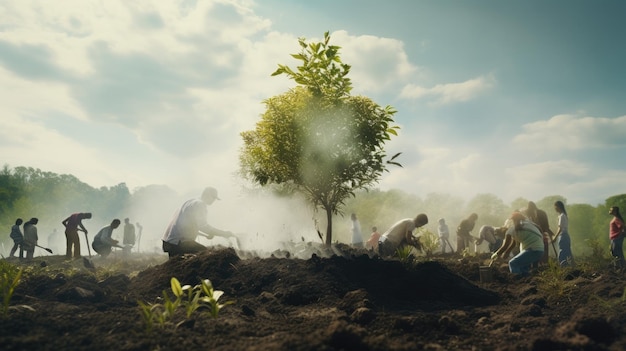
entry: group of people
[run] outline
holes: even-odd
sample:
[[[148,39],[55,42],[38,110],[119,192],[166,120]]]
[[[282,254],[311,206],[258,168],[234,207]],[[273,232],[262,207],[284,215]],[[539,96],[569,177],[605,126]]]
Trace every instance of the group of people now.
[[[37,246],[38,238],[37,228],[38,218],[33,217],[25,223],[21,218],[16,219],[15,223],[11,229],[10,237],[14,242],[14,244],[10,251],[10,257],[15,257],[15,254],[19,247],[19,259],[32,259],[34,255],[34,251]],[[22,224],[23,232],[20,227]]]
[[[479,215],[473,213],[457,226],[457,253],[462,252],[473,242],[477,246],[486,241],[492,254],[492,261],[510,258],[508,264],[511,272],[518,275],[527,275],[532,267],[548,260],[550,243],[556,251],[553,243],[558,243],[558,261],[561,266],[572,265],[573,259],[567,213],[563,201],[554,202],[554,208],[558,215],[556,234],[551,230],[546,212],[538,208],[534,202],[530,201],[525,209],[513,213],[503,226],[497,227],[485,225],[480,228],[478,238],[471,235]],[[231,232],[217,229],[207,223],[207,207],[219,199],[216,188],[206,187],[199,198],[186,201],[174,215],[162,238],[162,249],[171,257],[189,253],[197,253],[207,248],[195,240],[199,235],[210,239],[216,236],[228,238],[235,235]],[[377,251],[382,256],[393,255],[400,246],[409,245],[421,250],[422,246],[419,237],[412,234],[416,229],[428,224],[428,216],[422,212],[413,218],[406,218],[396,222],[382,234],[374,226],[369,239],[363,244],[360,225],[354,212],[351,216],[352,226],[352,242],[354,246]],[[97,253],[106,257],[111,253],[114,246],[128,251],[136,242],[135,226],[126,217],[124,228],[123,246],[116,240],[112,238],[112,232],[121,225],[120,219],[115,219],[108,225],[101,228],[94,238],[92,246]],[[37,245],[37,218],[32,218],[26,223],[19,217],[12,227],[10,237],[15,241],[10,253],[11,258],[20,248],[20,259],[26,251],[26,258],[32,258],[34,250]],[[66,257],[81,258],[79,232],[88,233],[81,220],[92,218],[92,213],[74,213],[62,221],[65,231],[67,246]],[[626,261],[622,250],[625,232],[625,224],[617,206],[610,208],[609,214],[613,216],[609,228],[609,237],[611,241],[611,254],[619,267],[626,267]],[[449,227],[441,217],[438,221],[438,232],[442,253],[446,253],[447,249],[454,251],[449,239]],[[23,233],[19,226],[23,224]]]
[[[19,248],[19,259],[33,259],[35,247],[41,247],[51,252],[51,250],[37,244],[39,239],[37,231],[38,218],[32,218],[25,222],[19,217],[15,222],[11,229],[10,238],[13,240],[14,244],[10,251],[10,257],[14,257]],[[120,246],[118,241],[112,238],[112,233],[114,229],[118,228],[121,223],[119,219],[114,219],[109,225],[102,227],[93,239],[92,246],[95,252],[105,257],[109,255],[112,251],[112,247],[118,247],[123,249],[127,254],[135,244],[138,238],[135,232],[135,227],[126,217],[125,221],[123,242],[124,246]],[[83,220],[92,218],[92,214],[88,212],[84,213],[81,212],[70,215],[61,222],[65,228],[66,244],[66,256],[68,259],[81,257],[81,250],[79,232],[84,232],[86,237],[88,232],[83,223]],[[137,227],[141,228],[141,224],[137,223]],[[23,232],[19,225],[23,225]]]

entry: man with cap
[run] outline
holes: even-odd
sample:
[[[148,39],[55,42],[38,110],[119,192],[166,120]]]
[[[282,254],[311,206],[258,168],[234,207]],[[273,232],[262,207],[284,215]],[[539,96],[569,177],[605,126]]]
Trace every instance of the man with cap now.
[[[520,245],[520,253],[513,257],[509,262],[509,266],[510,272],[518,276],[525,276],[529,274],[531,266],[542,258],[544,250],[543,235],[538,227],[519,212],[514,212],[511,216],[511,225],[506,232],[504,242],[500,248],[491,256],[492,260],[499,258],[507,258],[518,242]]]
[[[206,187],[202,193],[200,199],[192,199],[185,202],[175,214],[162,239],[163,243],[163,251],[168,253],[170,258],[187,253],[196,253],[205,250],[206,247],[195,241],[198,235],[202,235],[211,239],[214,235],[228,237],[234,236],[231,232],[219,230],[211,226],[207,223],[207,206],[219,199],[216,188],[210,187]]]

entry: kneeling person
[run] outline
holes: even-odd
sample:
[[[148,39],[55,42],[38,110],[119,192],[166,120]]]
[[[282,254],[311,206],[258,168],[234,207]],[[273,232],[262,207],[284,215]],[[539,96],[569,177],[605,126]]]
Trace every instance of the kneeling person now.
[[[508,229],[506,233],[503,245],[492,255],[492,259],[503,258],[507,258],[518,242],[520,243],[520,253],[513,257],[509,262],[509,268],[511,273],[521,276],[529,275],[531,265],[537,262],[542,258],[544,250],[543,235],[540,230],[533,222],[529,221],[519,212],[514,212],[511,217],[512,224]]]
[[[104,257],[106,257],[111,253],[113,245],[114,247],[124,248],[119,245],[117,240],[112,239],[112,233],[114,229],[118,228],[121,222],[119,219],[114,219],[111,224],[100,229],[94,238],[92,245],[93,249],[99,254]]]
[[[425,225],[429,222],[426,214],[419,214],[414,218],[407,218],[397,222],[383,234],[380,238],[378,247],[380,256],[391,256],[400,247],[404,245],[411,245],[421,251],[421,244],[418,237],[414,237],[412,233],[415,229]]]

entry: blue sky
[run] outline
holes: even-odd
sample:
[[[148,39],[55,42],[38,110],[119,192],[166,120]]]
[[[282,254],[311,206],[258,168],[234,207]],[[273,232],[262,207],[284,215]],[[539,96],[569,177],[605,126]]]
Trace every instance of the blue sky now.
[[[64,7],[45,1],[0,1],[0,151],[4,165],[36,167],[46,171],[72,174],[96,188],[126,182],[130,189],[151,184],[165,184],[183,193],[214,184],[226,196],[238,196],[241,182],[236,176],[242,131],[253,129],[263,110],[262,100],[285,91],[294,85],[283,77],[269,77],[279,64],[297,65],[289,55],[298,51],[297,37],[318,40],[329,30],[334,44],[342,46],[341,57],[352,66],[353,93],[366,95],[381,105],[394,105],[401,134],[387,145],[389,154],[400,152],[403,168],[394,168],[379,182],[382,190],[397,188],[424,197],[437,191],[470,199],[477,194],[493,193],[508,203],[518,197],[537,200],[550,195],[563,195],[571,203],[601,204],[608,196],[626,193],[626,163],[623,156],[626,145],[626,21],[626,1],[374,1],[370,0],[298,1],[64,1]]]

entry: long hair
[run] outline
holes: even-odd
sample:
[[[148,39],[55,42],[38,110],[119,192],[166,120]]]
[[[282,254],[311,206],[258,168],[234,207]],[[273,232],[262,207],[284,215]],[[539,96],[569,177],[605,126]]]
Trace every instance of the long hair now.
[[[559,200],[554,203],[554,204],[556,207],[560,209],[561,213],[562,213],[566,216],[567,216],[567,212],[566,212],[564,203],[561,201]]]
[[[620,213],[619,208],[618,206],[613,206],[611,207],[613,215],[622,221],[622,223],[624,223],[624,219],[622,217]]]

